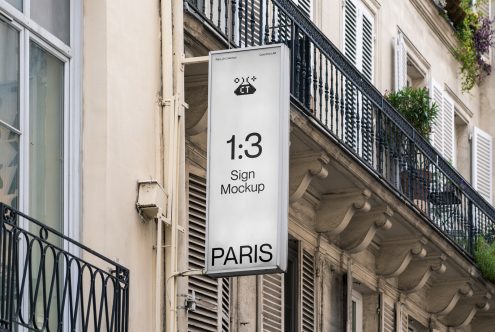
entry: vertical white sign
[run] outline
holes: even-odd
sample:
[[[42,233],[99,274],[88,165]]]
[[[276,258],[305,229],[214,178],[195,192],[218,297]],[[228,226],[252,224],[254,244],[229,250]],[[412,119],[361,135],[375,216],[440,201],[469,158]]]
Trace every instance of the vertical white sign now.
[[[290,101],[289,80],[289,51],[285,45],[272,45],[260,47],[211,52],[209,62],[208,148],[206,270],[207,275],[222,276],[244,275],[285,271],[287,258],[288,212],[289,113]]]

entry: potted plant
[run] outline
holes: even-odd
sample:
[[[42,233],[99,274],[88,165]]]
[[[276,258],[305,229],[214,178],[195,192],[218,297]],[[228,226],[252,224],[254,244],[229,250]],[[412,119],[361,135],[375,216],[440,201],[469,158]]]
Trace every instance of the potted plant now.
[[[407,87],[398,91],[389,93],[385,95],[390,104],[403,115],[406,120],[427,140],[429,140],[429,136],[432,130],[433,123],[438,113],[438,107],[435,103],[431,103],[427,88],[417,88]],[[424,201],[428,193],[428,186],[432,179],[432,176],[424,159],[422,163],[419,162],[416,151],[412,145],[405,142],[402,153],[404,161],[400,174],[400,182],[402,191],[412,199],[419,199]]]
[[[488,17],[483,15],[482,6],[487,5],[487,0],[479,0],[473,5],[471,0],[447,0],[444,9],[447,16],[454,28],[458,41],[458,45],[454,51],[455,58],[458,60],[461,66],[462,90],[466,92],[471,90],[475,84],[491,73],[491,65],[487,60],[490,48],[493,44],[493,37],[494,31],[492,27],[493,21]]]
[[[495,283],[495,242],[493,242],[493,234],[484,234],[477,237],[475,245],[475,261],[479,268],[484,278],[488,280],[493,283]]]

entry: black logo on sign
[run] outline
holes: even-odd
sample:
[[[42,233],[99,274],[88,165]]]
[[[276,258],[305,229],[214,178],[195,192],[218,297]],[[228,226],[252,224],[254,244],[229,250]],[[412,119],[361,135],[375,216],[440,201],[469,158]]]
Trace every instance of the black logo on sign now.
[[[234,91],[235,94],[239,96],[244,95],[250,95],[255,93],[256,92],[256,88],[250,83],[256,81],[256,76],[251,76],[253,77],[247,77],[235,78],[233,82],[237,84],[241,83],[240,84]]]

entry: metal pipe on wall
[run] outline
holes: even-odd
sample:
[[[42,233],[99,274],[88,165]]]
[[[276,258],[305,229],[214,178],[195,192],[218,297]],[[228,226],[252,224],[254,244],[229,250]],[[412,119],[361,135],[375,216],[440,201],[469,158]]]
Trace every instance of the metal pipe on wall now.
[[[165,230],[165,246],[162,242],[163,224],[159,223],[157,230],[156,284],[157,290],[155,308],[155,332],[164,331],[177,331],[177,286],[176,279],[178,268],[178,234],[180,227],[180,209],[183,202],[180,189],[185,189],[183,163],[184,141],[184,123],[183,119],[184,101],[184,77],[182,61],[184,52],[183,39],[183,5],[182,0],[160,0],[160,7],[161,18],[160,22],[161,40],[161,79],[162,89],[161,93],[162,119],[163,169],[163,182],[168,196],[166,217],[171,226]],[[163,304],[163,288],[164,284],[167,301]],[[164,264],[162,252],[165,248],[165,264]],[[165,325],[162,319],[165,315]],[[162,276],[165,271],[165,278]]]

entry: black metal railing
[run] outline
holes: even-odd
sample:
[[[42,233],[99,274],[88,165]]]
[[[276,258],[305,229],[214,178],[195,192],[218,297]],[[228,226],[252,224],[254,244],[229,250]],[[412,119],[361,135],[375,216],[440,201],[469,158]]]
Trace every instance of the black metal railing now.
[[[473,258],[476,238],[481,237],[492,243],[495,232],[495,209],[484,199],[449,164],[386,100],[368,79],[369,75],[363,75],[312,22],[306,13],[289,0],[185,0],[186,9],[203,21],[229,44],[238,47],[277,43],[284,43],[289,47],[291,55],[291,88],[292,103],[296,105],[332,138],[386,184],[407,200],[429,219],[434,226],[462,249],[468,258]]]
[[[17,331],[22,327],[30,331],[128,331],[129,285],[129,270],[90,249],[63,235],[51,228],[0,202],[0,331]]]

